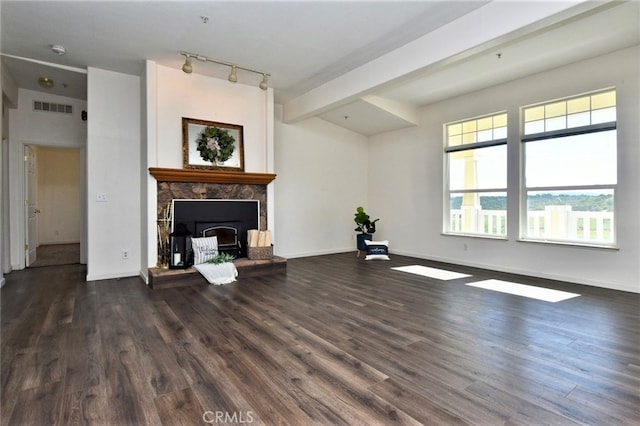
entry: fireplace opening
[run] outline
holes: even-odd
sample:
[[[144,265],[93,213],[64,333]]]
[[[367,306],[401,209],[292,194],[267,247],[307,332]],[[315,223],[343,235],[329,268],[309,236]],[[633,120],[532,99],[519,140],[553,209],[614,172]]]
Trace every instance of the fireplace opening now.
[[[197,236],[208,237],[215,236],[217,239],[219,253],[226,253],[234,256],[235,257],[240,257],[242,243],[239,238],[241,224],[233,225],[220,225],[207,222],[208,223],[196,223]]]
[[[251,229],[260,229],[259,223],[260,219],[260,205],[259,200],[229,200],[215,199],[193,200],[183,200],[173,199],[173,216],[172,227],[178,223],[184,223],[194,237],[203,236],[217,236],[219,251],[228,253],[238,258],[247,256],[246,245],[247,231]]]

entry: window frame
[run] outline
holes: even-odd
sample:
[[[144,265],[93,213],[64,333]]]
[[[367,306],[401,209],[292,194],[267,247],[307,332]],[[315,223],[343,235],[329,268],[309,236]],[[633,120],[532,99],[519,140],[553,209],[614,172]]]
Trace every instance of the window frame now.
[[[520,178],[519,201],[520,210],[519,219],[519,241],[537,243],[597,248],[617,249],[617,199],[616,195],[618,182],[618,137],[617,132],[615,140],[616,148],[616,172],[615,183],[611,184],[568,185],[546,186],[527,186],[526,175],[527,171],[526,164],[526,143],[576,136],[609,131],[617,131],[618,110],[617,109],[617,98],[613,105],[616,117],[615,121],[600,122],[593,124],[571,127],[561,129],[525,134],[525,117],[527,109],[563,102],[569,102],[573,100],[605,94],[612,92],[617,97],[617,91],[615,86],[603,89],[520,107],[520,124],[519,128],[520,140],[520,155],[519,168]],[[529,218],[528,199],[530,193],[545,191],[553,192],[566,191],[582,191],[596,190],[611,190],[613,198],[613,221],[610,231],[613,235],[610,241],[593,241],[578,239],[551,238],[544,236],[538,237],[529,235]],[[591,119],[593,110],[599,110],[590,107],[588,111]]]
[[[444,143],[443,156],[444,177],[443,182],[443,235],[507,240],[508,224],[508,155],[509,149],[507,136],[509,113],[505,110],[495,112],[446,123],[443,126]],[[506,151],[504,168],[505,178],[505,186],[498,188],[451,189],[451,183],[450,154],[465,151],[475,150],[504,145]],[[462,232],[452,231],[451,210],[451,194],[458,194],[463,195],[470,193],[475,194],[504,193],[505,201],[504,228],[504,234]],[[450,137],[449,130],[451,126],[462,125],[475,121],[477,123],[488,118],[492,120],[491,130],[493,138],[496,129],[504,129],[504,137],[494,138],[477,142],[449,145]],[[504,125],[495,127],[495,119],[504,116]],[[463,131],[459,134],[463,140],[466,133]],[[479,133],[476,126],[475,134]]]

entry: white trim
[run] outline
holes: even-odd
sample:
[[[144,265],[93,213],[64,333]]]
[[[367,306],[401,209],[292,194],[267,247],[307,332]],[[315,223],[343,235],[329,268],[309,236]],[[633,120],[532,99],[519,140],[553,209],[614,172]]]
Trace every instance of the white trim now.
[[[352,247],[336,249],[327,250],[323,250],[304,252],[292,254],[280,253],[274,253],[277,255],[289,259],[309,257],[327,255],[333,254],[337,254],[349,252],[353,252],[355,258],[355,253],[357,252],[357,248],[354,240],[354,246]],[[274,251],[276,248],[274,245]]]
[[[575,248],[597,249],[601,250],[618,251],[621,249],[614,244],[610,245],[593,243],[594,244],[589,244],[585,242],[581,241],[577,242],[570,240],[566,241],[562,240],[551,240],[528,238],[520,238],[515,241],[519,242],[530,243],[542,244],[546,244],[558,246],[565,246]]]
[[[502,236],[487,234],[477,234],[459,233],[447,232],[443,232],[439,235],[450,237],[450,236],[457,237],[463,237],[474,238],[494,240],[501,241],[509,241],[508,235]]]
[[[82,74],[89,74],[87,69],[80,68],[59,64],[29,58],[13,55],[2,53],[0,53],[0,56],[3,56],[11,58],[19,59],[25,61],[57,68]]]
[[[86,282],[93,281],[97,281],[115,279],[121,278],[138,277],[141,275],[141,271],[137,270],[130,271],[124,271],[119,273],[111,274],[106,274],[86,275]]]

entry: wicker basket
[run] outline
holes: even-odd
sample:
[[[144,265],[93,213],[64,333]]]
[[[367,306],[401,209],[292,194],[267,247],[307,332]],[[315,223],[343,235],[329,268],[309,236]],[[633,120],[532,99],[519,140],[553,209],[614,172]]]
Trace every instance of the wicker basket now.
[[[273,258],[273,246],[267,246],[263,247],[247,247],[247,255],[250,260],[265,260]]]

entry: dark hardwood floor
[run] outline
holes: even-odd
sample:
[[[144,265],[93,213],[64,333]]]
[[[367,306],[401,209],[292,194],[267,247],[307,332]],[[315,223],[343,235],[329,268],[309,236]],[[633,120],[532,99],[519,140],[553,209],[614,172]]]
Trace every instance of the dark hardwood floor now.
[[[29,267],[35,267],[56,266],[70,264],[80,264],[80,243],[71,243],[69,244],[58,244],[42,245],[38,246],[36,253],[36,260],[31,263]]]
[[[366,262],[352,253],[288,260],[288,274],[246,278],[225,286],[205,286],[151,290],[136,278],[83,283],[86,271],[80,264],[12,271],[1,291],[1,425],[145,425],[252,424],[329,425],[388,424],[557,425],[631,425],[640,422],[640,295],[440,264],[394,255],[391,261]],[[489,278],[505,279],[580,293],[580,297],[555,304],[469,287],[463,283]],[[390,267],[414,264],[442,267],[473,275],[446,282],[395,271]]]

